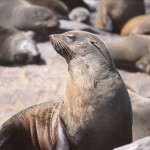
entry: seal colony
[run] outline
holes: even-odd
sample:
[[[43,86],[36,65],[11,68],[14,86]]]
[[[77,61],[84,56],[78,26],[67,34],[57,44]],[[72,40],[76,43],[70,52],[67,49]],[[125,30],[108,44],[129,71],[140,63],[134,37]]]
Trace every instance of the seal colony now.
[[[118,39],[110,41],[107,41],[106,44],[108,47],[114,61],[116,66],[119,68],[131,69],[132,70],[137,70],[137,69],[147,73],[150,74],[150,37],[147,35],[129,35],[131,36],[123,37],[122,37]]]
[[[108,30],[116,33],[120,33],[121,30],[124,24],[130,19],[136,16],[143,14],[145,14],[145,9],[144,0],[104,0],[102,1],[101,1],[97,14],[96,18],[95,27],[101,29]]]
[[[54,48],[61,56],[65,58],[68,65],[68,76],[66,88],[63,98],[59,104],[46,103],[31,107],[22,111],[11,118],[2,125],[0,132],[0,149],[5,150],[9,148],[15,150],[31,150],[29,149],[38,150],[42,150],[46,149],[53,150],[98,150],[102,149],[109,150],[132,142],[132,115],[131,104],[129,96],[123,81],[117,70],[103,41],[93,34],[81,31],[72,31],[61,34],[53,35],[50,36],[50,40]]]
[[[14,28],[22,30],[36,30],[40,29],[40,30],[49,28],[53,28],[57,26],[58,26],[59,23],[57,18],[55,14],[50,10],[47,8],[40,6],[33,5],[28,2],[19,0],[0,0],[0,25],[5,27],[8,28]]]

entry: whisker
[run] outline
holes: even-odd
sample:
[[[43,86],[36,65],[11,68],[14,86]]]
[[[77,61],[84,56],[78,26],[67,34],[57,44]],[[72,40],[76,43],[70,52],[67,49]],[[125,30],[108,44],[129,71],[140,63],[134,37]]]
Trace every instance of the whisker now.
[[[75,56],[74,52],[70,51],[70,50],[67,46],[66,47],[67,43],[63,43],[65,47],[65,48],[70,55],[74,58],[75,58]]]
[[[60,41],[62,40],[57,40],[57,42],[53,41],[52,42],[52,46],[53,44],[55,48],[56,46],[59,51],[60,49],[60,54],[62,55],[66,55],[68,58],[69,60],[70,55],[73,59],[74,58],[76,57],[74,52],[69,49],[69,47],[67,47],[67,43]]]

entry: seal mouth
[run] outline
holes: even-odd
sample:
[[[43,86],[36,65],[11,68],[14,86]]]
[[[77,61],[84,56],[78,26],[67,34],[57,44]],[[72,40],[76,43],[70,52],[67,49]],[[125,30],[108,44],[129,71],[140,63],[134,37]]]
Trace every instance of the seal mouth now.
[[[59,35],[53,34],[55,35],[50,35],[49,38],[52,45],[58,54],[59,54],[66,59],[67,62],[71,62],[69,61],[72,60],[74,57],[75,59],[75,53],[72,51],[71,50],[67,45],[67,43],[66,43],[61,40],[60,39]]]

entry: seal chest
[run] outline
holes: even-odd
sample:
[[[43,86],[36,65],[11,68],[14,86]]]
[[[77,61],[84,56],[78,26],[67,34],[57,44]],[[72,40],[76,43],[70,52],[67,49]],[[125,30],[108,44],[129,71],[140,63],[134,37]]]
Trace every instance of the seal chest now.
[[[129,97],[122,79],[115,67],[107,48],[103,42],[96,36],[87,32],[77,31],[71,31],[63,34],[50,36],[50,40],[55,49],[59,54],[65,58],[68,64],[68,69],[69,71],[67,84],[66,89],[63,100],[60,104],[59,113],[60,117],[63,121],[67,131],[70,138],[71,144],[72,149],[81,150],[81,149],[92,150],[92,149],[97,150],[101,149],[110,150],[114,148],[132,142],[132,116],[131,105]]]

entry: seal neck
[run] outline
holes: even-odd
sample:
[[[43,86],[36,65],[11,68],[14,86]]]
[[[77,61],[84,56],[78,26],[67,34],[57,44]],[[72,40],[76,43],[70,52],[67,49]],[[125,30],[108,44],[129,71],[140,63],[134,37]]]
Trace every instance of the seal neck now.
[[[118,87],[121,81],[116,78],[120,78],[120,77],[115,68],[111,68],[107,66],[106,62],[100,63],[104,60],[99,60],[100,58],[96,59],[91,57],[90,60],[84,59],[85,57],[83,58],[70,63],[69,70],[68,78],[65,95],[63,100],[60,105],[60,115],[67,127],[69,134],[73,140],[74,141],[78,141],[80,137],[78,139],[78,133],[81,129],[82,130],[87,133],[92,132],[97,133],[95,126],[95,120],[99,120],[99,125],[100,123],[99,117],[101,107],[110,101],[115,94],[115,92]],[[106,94],[106,90],[107,92],[112,94]],[[100,107],[100,103],[102,104]]]

